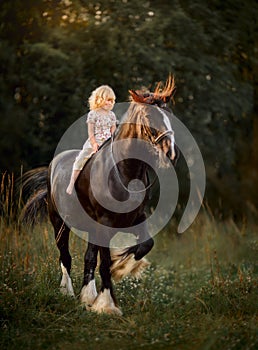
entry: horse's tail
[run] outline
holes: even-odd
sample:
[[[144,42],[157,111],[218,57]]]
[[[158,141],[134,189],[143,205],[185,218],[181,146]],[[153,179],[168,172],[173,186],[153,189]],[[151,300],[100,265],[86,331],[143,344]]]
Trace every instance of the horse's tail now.
[[[23,195],[27,198],[21,212],[20,217],[20,222],[28,224],[33,226],[36,222],[44,220],[47,216],[47,198],[48,192],[47,188],[48,174],[48,167],[41,167],[29,171],[22,176],[21,181],[21,186]]]

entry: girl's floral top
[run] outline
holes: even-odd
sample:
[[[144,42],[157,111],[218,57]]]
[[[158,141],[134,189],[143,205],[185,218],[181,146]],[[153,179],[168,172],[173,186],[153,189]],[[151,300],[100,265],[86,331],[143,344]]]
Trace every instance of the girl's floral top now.
[[[111,137],[111,132],[110,130],[112,126],[116,124],[116,117],[114,113],[115,112],[110,111],[106,114],[102,114],[96,110],[92,110],[88,113],[87,122],[88,124],[89,122],[94,124],[94,135],[97,143],[102,143],[106,140]]]

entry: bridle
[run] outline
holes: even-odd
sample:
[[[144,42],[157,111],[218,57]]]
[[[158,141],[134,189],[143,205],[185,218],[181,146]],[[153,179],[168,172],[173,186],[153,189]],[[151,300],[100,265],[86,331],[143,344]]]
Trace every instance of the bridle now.
[[[174,132],[171,128],[171,130],[167,130],[165,131],[157,137],[154,141],[157,145],[165,136],[169,135],[172,135],[171,140],[172,146],[174,150],[175,143]],[[160,112],[163,117],[166,117],[166,115],[163,110],[159,107],[157,107],[158,111]]]

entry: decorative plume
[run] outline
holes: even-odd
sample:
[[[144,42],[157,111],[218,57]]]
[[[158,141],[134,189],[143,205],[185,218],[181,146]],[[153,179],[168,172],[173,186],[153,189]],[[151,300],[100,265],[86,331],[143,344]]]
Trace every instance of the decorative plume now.
[[[175,86],[175,81],[174,76],[170,75],[167,80],[165,85],[163,89],[162,86],[162,82],[159,82],[156,87],[154,91],[154,98],[157,99],[161,99],[165,102],[168,102],[169,99],[173,100],[173,96],[175,92],[176,87]]]

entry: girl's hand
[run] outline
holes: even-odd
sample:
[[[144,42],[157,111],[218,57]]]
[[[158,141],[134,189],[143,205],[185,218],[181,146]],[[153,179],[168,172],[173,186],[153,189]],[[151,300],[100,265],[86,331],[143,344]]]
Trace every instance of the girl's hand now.
[[[92,147],[95,154],[98,150],[99,146],[96,142],[95,142]]]

